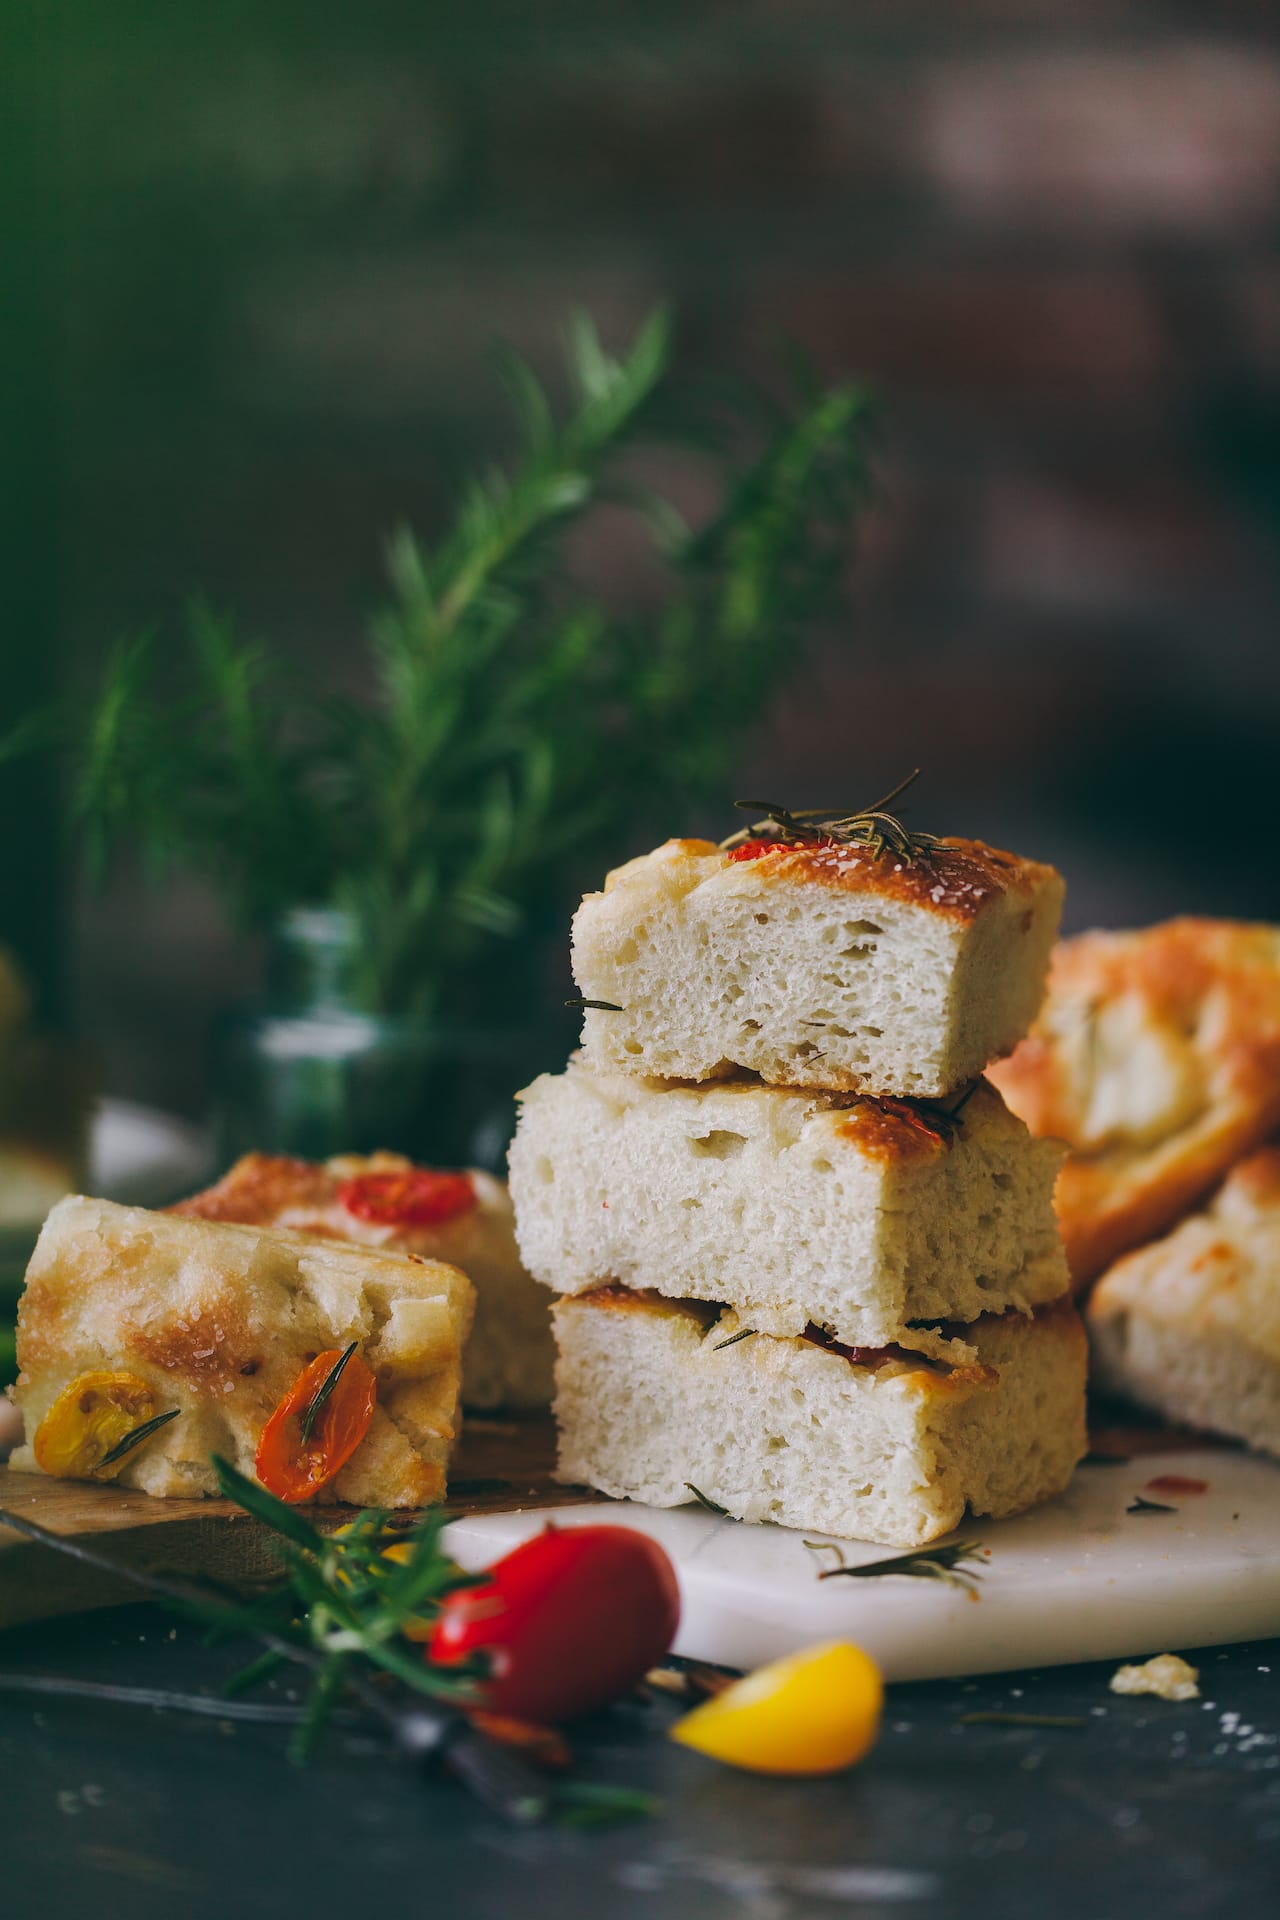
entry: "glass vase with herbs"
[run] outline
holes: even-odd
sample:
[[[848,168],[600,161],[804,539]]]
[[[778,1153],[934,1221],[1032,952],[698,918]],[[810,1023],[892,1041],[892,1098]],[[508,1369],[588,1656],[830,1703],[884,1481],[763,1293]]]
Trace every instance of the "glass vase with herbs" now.
[[[176,650],[136,636],[115,647],[91,701],[58,723],[74,771],[73,813],[97,869],[122,841],[140,845],[152,870],[193,869],[216,885],[237,927],[265,937],[268,981],[260,1004],[227,1016],[215,1035],[213,1083],[221,1159],[252,1147],[313,1155],[390,1146],[443,1163],[499,1164],[510,1129],[512,1094],[525,1077],[564,1055],[568,1037],[558,931],[575,894],[615,860],[722,801],[741,736],[843,595],[857,517],[868,496],[867,399],[856,385],[823,386],[801,369],[784,401],[741,386],[730,399],[674,386],[667,317],[655,313],[618,357],[583,317],[568,330],[569,403],[558,410],[529,366],[509,352],[501,360],[523,425],[523,449],[508,467],[464,483],[452,523],[432,545],[401,529],[388,544],[388,592],[368,627],[365,700],[302,684],[280,656],[239,636],[228,619],[195,602]],[[581,584],[572,565],[602,511],[632,514],[658,562],[644,605],[613,605]],[[654,467],[654,449],[714,475],[714,505],[693,526],[639,474]]]

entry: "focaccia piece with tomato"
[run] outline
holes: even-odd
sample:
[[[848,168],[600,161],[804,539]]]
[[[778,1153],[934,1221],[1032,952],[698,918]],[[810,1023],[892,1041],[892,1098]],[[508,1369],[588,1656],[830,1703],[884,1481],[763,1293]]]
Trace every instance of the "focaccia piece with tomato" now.
[[[972,840],[948,839],[908,855],[849,843],[752,842],[726,849],[701,840],[674,840],[610,873],[603,891],[586,895],[573,921],[573,974],[586,1003],[582,1050],[591,1067],[699,1082],[747,1069],[770,1083],[914,1098],[940,1098],[957,1090],[1014,1047],[1037,1014],[1062,903],[1064,883],[1054,869]]]
[[[417,1507],[441,1500],[458,1423],[462,1355],[473,1312],[474,1289],[457,1268],[416,1254],[383,1251],[240,1224],[193,1219],[73,1195],[52,1209],[32,1256],[18,1313],[17,1352],[21,1373],[12,1395],[24,1415],[26,1443],[12,1458],[13,1467],[92,1479],[105,1477],[160,1497],[216,1493],[214,1453],[292,1500],[298,1493],[271,1481],[308,1447],[323,1469],[326,1445],[344,1462],[318,1490],[320,1497],[364,1506]],[[273,1474],[258,1472],[263,1430],[321,1356],[353,1348],[360,1365],[335,1386],[304,1440],[300,1422],[276,1421]],[[102,1442],[127,1437],[130,1418],[144,1422],[167,1412],[175,1415],[109,1467]],[[372,1376],[371,1411],[354,1387],[368,1388]]]
[[[750,1333],[733,1314],[702,1304],[609,1287],[559,1301],[554,1315],[559,1353],[557,1372],[558,1479],[659,1507],[686,1505],[698,1493],[734,1518],[916,1548],[956,1528],[966,1511],[1003,1518],[1061,1493],[1085,1450],[1086,1336],[1069,1298],[1026,1315],[986,1315],[964,1330],[977,1358],[956,1367],[901,1349],[849,1348],[815,1337],[786,1338]]]
[[[463,1401],[475,1410],[546,1408],[551,1401],[554,1352],[547,1295],[524,1270],[516,1244],[512,1207],[505,1184],[480,1170],[446,1172],[418,1166],[402,1155],[383,1151],[368,1156],[344,1155],[320,1162],[254,1152],[240,1158],[217,1184],[179,1204],[175,1211],[195,1216],[272,1227],[445,1261],[465,1271],[476,1289],[476,1313],[464,1358]]]

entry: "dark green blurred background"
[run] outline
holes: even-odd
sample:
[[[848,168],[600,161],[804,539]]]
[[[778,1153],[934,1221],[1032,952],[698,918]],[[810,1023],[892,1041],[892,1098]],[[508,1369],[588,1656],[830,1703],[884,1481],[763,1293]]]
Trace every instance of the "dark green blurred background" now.
[[[684,367],[757,366],[779,329],[796,334],[830,374],[864,374],[884,395],[884,497],[860,569],[854,622],[786,692],[742,761],[741,786],[799,803],[858,804],[922,762],[919,825],[978,833],[1061,864],[1070,880],[1069,924],[1132,923],[1181,909],[1280,918],[1274,767],[1280,703],[1280,56],[1261,6],[1146,4],[795,0],[360,6],[5,3],[0,119],[3,262],[3,716],[79,680],[122,627],[168,616],[194,586],[358,694],[356,638],[379,576],[381,536],[399,517],[435,529],[460,467],[505,445],[506,423],[484,344],[502,334],[549,368],[565,311],[587,305],[616,340],[661,296],[676,300]],[[0,928],[38,977],[47,1002],[99,1048],[109,1090],[198,1114],[210,1011],[253,985],[259,956],[231,942],[208,896],[186,885],[154,898],[128,870],[93,896],[62,852],[51,776],[28,764],[2,775]],[[604,534],[584,564],[615,582],[627,558]]]

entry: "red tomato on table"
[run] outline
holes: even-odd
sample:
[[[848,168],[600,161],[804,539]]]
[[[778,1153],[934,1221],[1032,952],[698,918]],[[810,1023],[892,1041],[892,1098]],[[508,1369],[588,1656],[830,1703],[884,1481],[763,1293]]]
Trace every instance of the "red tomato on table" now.
[[[492,1712],[542,1724],[555,1723],[596,1709],[630,1691],[670,1649],[679,1622],[679,1591],[672,1564],[660,1546],[638,1530],[605,1524],[560,1529],[550,1526],[494,1564],[483,1584],[448,1595],[426,1652],[429,1660],[452,1665],[480,1652],[490,1656],[493,1674],[485,1686],[485,1707]]]

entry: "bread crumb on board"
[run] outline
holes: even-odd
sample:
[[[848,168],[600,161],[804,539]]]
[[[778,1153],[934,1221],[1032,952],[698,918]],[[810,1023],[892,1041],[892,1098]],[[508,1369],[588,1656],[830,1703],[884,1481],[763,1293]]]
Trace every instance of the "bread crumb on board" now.
[[[1172,1654],[1161,1654],[1140,1665],[1124,1665],[1117,1670],[1110,1682],[1110,1691],[1124,1695],[1152,1694],[1167,1700],[1182,1701],[1199,1698],[1198,1671],[1180,1657]]]

